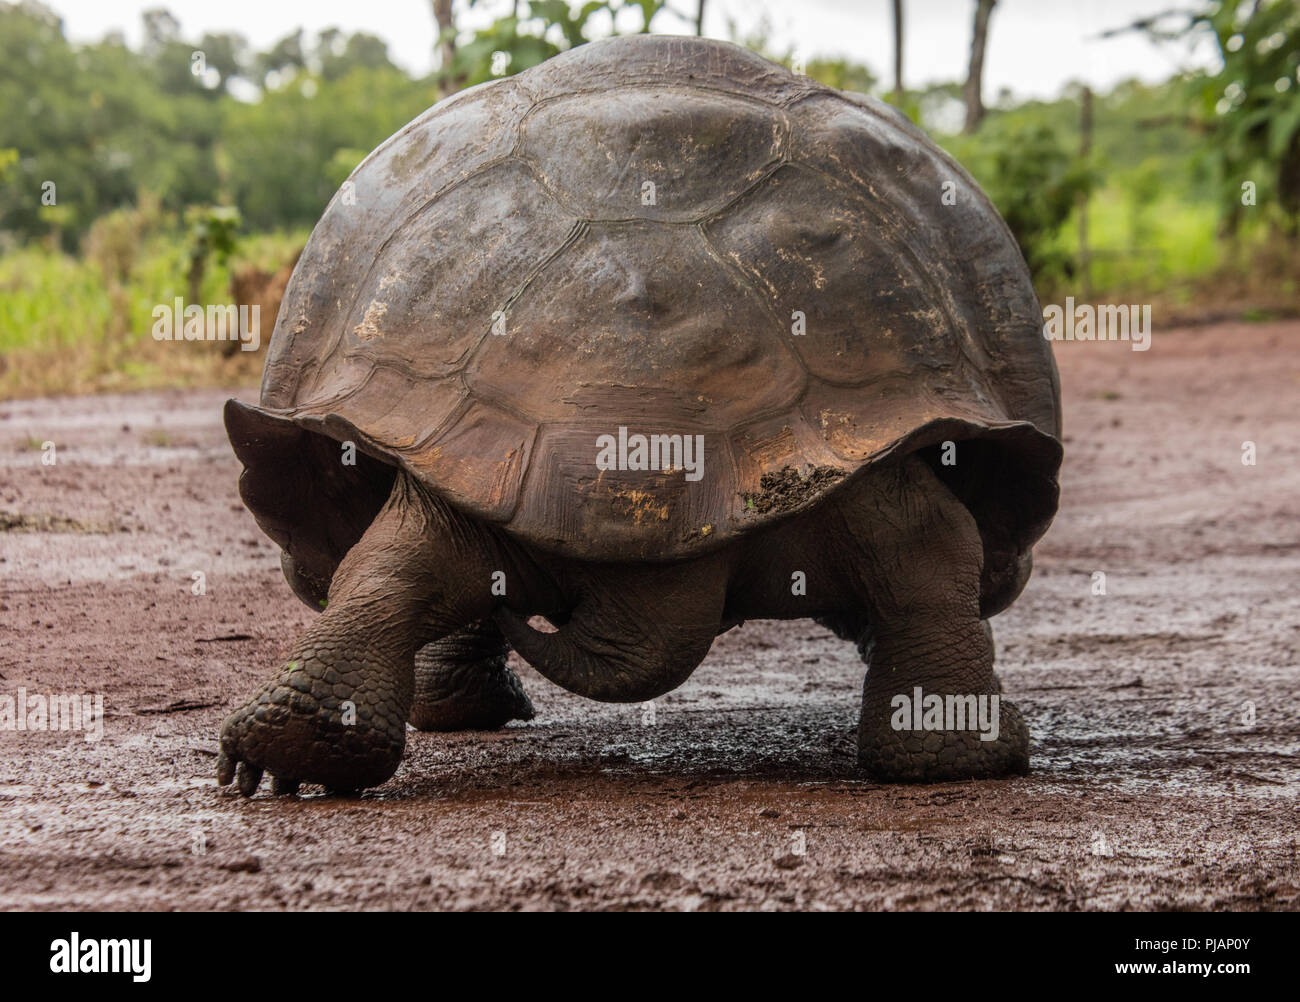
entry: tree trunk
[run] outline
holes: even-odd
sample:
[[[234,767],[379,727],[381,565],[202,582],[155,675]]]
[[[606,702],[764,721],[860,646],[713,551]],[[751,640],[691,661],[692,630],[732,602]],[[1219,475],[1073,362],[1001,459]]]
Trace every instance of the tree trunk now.
[[[190,263],[187,275],[189,304],[202,304],[202,285],[206,270],[208,251],[208,246],[206,238],[199,241],[191,251]]]
[[[1082,295],[1086,302],[1091,296],[1090,278],[1090,253],[1088,229],[1088,194],[1085,190],[1078,197],[1079,268]],[[1086,86],[1082,90],[1080,129],[1081,133],[1080,154],[1081,161],[1086,164],[1091,154],[1093,131],[1093,94],[1090,87]]]
[[[440,69],[444,72],[439,84],[439,98],[448,96],[455,91],[456,86],[449,75],[455,55],[455,41],[447,32],[453,27],[452,0],[431,0],[435,20],[438,30],[437,47],[440,59]]]
[[[895,61],[894,66],[894,101],[896,105],[901,103],[903,91],[903,53],[904,37],[903,14],[903,0],[893,0],[894,38]]]
[[[972,40],[969,73],[964,89],[966,113],[964,133],[973,133],[986,113],[982,100],[982,76],[989,21],[996,0],[977,0]]]
[[[1279,193],[1279,204],[1283,211],[1283,234],[1294,243],[1300,235],[1300,129],[1292,135],[1288,148],[1278,164],[1277,179],[1277,189]],[[1241,206],[1239,190],[1235,197],[1236,205]]]
[[[698,0],[696,22],[696,36],[703,36],[703,25],[705,12],[706,0]]]

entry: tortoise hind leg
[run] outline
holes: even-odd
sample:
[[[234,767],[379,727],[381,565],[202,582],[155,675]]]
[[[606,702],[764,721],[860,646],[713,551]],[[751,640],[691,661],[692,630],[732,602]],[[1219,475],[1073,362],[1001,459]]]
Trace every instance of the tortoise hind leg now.
[[[885,781],[926,782],[1024,774],[1028,769],[1028,730],[1018,709],[1001,698],[1000,685],[994,673],[991,630],[980,614],[980,579],[983,561],[982,544],[974,518],[921,459],[914,457],[881,468],[840,500],[841,510],[856,540],[847,574],[866,611],[870,627],[858,641],[868,665],[859,731],[859,763],[872,775]]]
[[[499,629],[487,619],[425,645],[417,653],[415,659],[415,692],[409,723],[421,731],[485,730],[500,728],[511,720],[531,720],[536,713],[518,678],[506,663],[509,647]]]

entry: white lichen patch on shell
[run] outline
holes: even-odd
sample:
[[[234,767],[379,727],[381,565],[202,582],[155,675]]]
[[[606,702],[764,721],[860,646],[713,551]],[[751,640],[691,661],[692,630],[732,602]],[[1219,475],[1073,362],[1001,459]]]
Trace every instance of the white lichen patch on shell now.
[[[379,328],[379,324],[383,319],[387,311],[387,304],[374,299],[368,306],[361,322],[354,328],[353,333],[364,342],[370,342],[383,336],[383,332]]]

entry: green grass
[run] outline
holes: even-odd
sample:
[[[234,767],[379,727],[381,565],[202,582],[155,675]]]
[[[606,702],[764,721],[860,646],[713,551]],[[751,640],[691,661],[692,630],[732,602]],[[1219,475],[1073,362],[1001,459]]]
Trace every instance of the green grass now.
[[[1089,203],[1088,222],[1091,286],[1099,292],[1165,294],[1175,285],[1202,281],[1223,265],[1222,244],[1216,234],[1218,216],[1212,204],[1190,202],[1168,194],[1151,203],[1136,207],[1122,184],[1113,183],[1094,194]],[[1062,250],[1075,251],[1078,247],[1078,216],[1076,212],[1056,237]]]
[[[126,283],[107,279],[96,262],[33,245],[0,256],[0,399],[44,394],[136,389],[173,385],[197,385],[253,379],[261,355],[238,352],[232,360],[222,357],[217,345],[159,344],[152,339],[153,309],[160,304],[170,306],[177,295],[188,301],[188,248],[181,235],[154,236],[140,243]],[[241,240],[237,255],[224,265],[210,260],[201,288],[202,303],[231,303],[230,270],[249,263],[269,273],[284,265],[305,242],[307,232],[251,235]]]
[[[0,256],[0,352],[21,349],[47,350],[101,343],[107,340],[149,338],[153,323],[152,311],[157,304],[171,304],[175,296],[187,297],[188,256],[185,241],[177,237],[155,237],[141,246],[129,280],[116,292],[96,264],[88,260],[29,246]],[[202,287],[202,302],[229,302],[230,268],[248,262],[270,271],[281,265],[305,242],[307,233],[253,235],[242,241],[238,257],[225,265],[210,262]]]

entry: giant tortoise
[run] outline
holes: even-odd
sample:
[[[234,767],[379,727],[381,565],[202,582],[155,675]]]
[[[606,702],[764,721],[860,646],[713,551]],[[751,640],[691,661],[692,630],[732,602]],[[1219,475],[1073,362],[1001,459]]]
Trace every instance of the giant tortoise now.
[[[278,793],[308,782],[346,791],[382,784],[398,767],[408,729],[494,728],[533,711],[505,657],[511,649],[558,686],[601,701],[649,701],[686,681],[719,634],[753,618],[816,619],[858,647],[867,665],[858,736],[860,766],[880,780],[927,781],[1025,772],[1029,734],[1016,707],[999,699],[988,619],[1017,598],[1030,572],[1030,550],[1055,513],[1061,448],[1058,379],[1028,271],[1006,224],[970,177],[903,116],[878,101],[826,87],[731,44],[691,38],[637,35],[592,43],[438,103],[372,152],[328,205],[291,277],[269,346],[259,405],[230,400],[224,413],[246,505],[280,548],[289,586],[320,613],[271,679],[223,723],[218,778],[250,796],[268,771]]]

